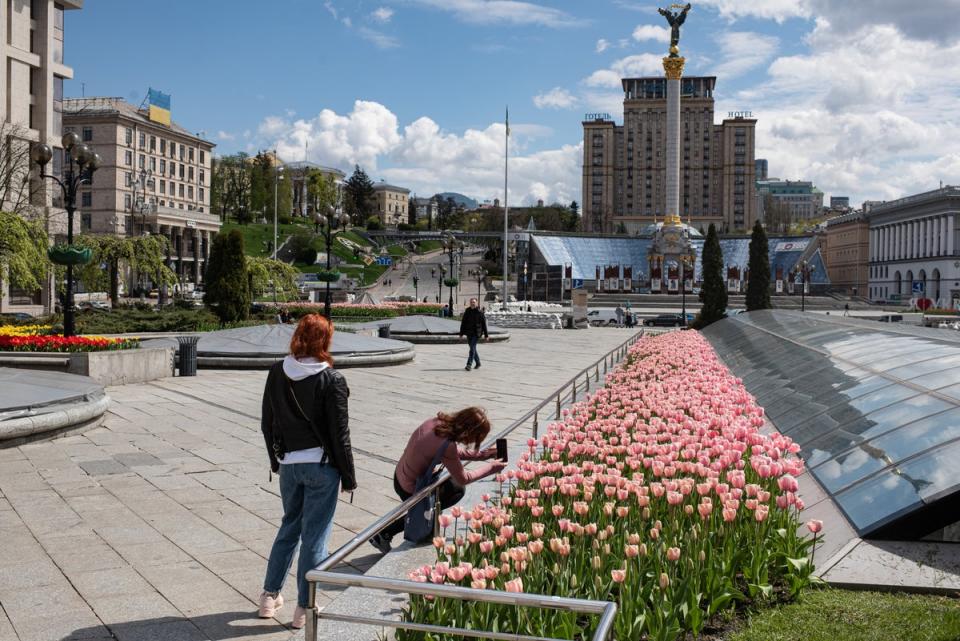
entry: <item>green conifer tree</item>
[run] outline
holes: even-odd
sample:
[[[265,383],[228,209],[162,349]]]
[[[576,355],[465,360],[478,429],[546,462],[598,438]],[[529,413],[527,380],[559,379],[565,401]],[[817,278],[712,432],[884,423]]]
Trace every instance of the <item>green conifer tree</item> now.
[[[702,265],[703,283],[700,295],[702,306],[694,325],[698,330],[725,317],[728,300],[723,274],[723,257],[718,235],[714,224],[709,225],[702,253]]]
[[[251,302],[250,282],[244,252],[242,233],[236,229],[226,234],[218,234],[212,244],[204,278],[205,288],[204,301],[220,319],[221,323],[236,322],[247,318]]]
[[[753,227],[749,248],[749,277],[746,295],[746,307],[747,311],[771,308],[770,289],[770,271],[768,241],[766,232],[758,220]]]

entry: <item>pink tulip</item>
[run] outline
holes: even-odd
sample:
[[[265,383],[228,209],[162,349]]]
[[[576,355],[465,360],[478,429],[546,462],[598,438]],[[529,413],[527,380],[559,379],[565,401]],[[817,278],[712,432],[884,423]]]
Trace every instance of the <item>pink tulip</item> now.
[[[665,589],[669,586],[670,582],[669,577],[666,573],[661,573],[659,577],[659,585],[661,589]]]
[[[822,530],[823,524],[822,520],[810,519],[806,524],[806,526],[811,533],[816,534]]]
[[[680,547],[671,547],[667,549],[666,556],[669,561],[675,561],[679,560],[681,553]]]
[[[611,576],[612,580],[616,583],[623,583],[626,577],[626,569],[620,569],[618,570],[611,570]]]
[[[480,542],[479,547],[480,551],[485,554],[489,553],[493,548],[493,542],[488,540]]]
[[[518,578],[508,581],[504,585],[506,591],[513,593],[519,593],[523,592],[523,584],[522,579],[518,577]]]
[[[441,514],[439,518],[439,522],[441,527],[447,528],[452,524],[453,520],[451,516],[447,514]]]

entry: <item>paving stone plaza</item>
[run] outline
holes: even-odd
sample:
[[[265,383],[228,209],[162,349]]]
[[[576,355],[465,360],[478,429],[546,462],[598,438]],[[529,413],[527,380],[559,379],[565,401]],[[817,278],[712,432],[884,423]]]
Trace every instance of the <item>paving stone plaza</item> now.
[[[102,425],[82,433],[0,450],[0,641],[20,641],[256,639],[266,641],[289,638],[296,587],[291,577],[283,590],[287,603],[275,620],[259,620],[255,610],[267,558],[281,515],[278,483],[268,481],[268,464],[259,425],[261,396],[266,371],[201,370],[197,378],[173,378],[106,389],[113,403]],[[514,332],[509,342],[481,344],[482,369],[464,372],[464,345],[422,345],[414,361],[399,366],[343,370],[351,388],[351,431],[359,485],[351,504],[347,495],[339,501],[330,545],[333,550],[398,503],[392,488],[393,469],[411,431],[438,410],[477,404],[486,408],[497,431],[524,414],[570,378],[630,337],[624,329],[595,329],[577,332],[527,330]],[[362,572],[381,557],[373,548],[365,545],[344,570]],[[327,604],[333,596],[320,592],[317,602]]]

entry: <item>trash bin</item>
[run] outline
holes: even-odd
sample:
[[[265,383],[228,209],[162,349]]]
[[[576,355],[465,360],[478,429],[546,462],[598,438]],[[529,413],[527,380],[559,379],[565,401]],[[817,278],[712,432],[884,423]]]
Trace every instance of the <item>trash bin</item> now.
[[[378,334],[379,338],[384,338],[388,339],[391,338],[391,332],[389,324],[382,324],[378,326]]]
[[[197,372],[197,344],[200,337],[194,336],[183,336],[177,338],[179,345],[179,353],[178,364],[179,376],[196,376]]]

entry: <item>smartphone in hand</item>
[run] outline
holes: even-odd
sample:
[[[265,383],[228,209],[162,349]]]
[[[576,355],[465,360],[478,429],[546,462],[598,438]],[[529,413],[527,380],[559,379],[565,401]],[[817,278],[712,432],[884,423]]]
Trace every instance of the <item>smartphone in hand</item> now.
[[[497,454],[498,459],[504,462],[508,462],[507,441],[504,437],[496,440]]]

